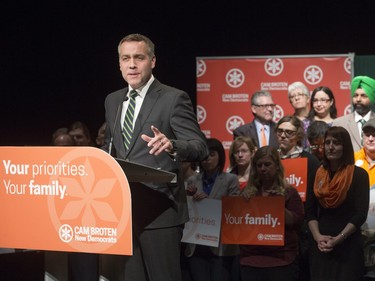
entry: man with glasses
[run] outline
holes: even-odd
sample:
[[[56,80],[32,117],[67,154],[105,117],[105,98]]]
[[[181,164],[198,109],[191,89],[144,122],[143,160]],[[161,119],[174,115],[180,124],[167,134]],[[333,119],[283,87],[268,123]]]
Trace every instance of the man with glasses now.
[[[355,162],[356,166],[362,167],[364,169],[368,172],[370,181],[370,187],[375,184],[375,119],[371,119],[365,123],[362,129],[363,135],[363,147],[359,151],[355,152]]]
[[[364,275],[368,278],[363,280],[374,280],[369,278],[371,276],[375,273],[374,262],[375,255],[373,246],[375,241],[373,233],[375,232],[375,227],[373,219],[373,207],[375,203],[374,199],[375,191],[375,119],[371,119],[365,123],[362,129],[363,137],[363,147],[358,151],[354,153],[355,165],[362,168],[366,170],[369,176],[370,200],[370,206],[369,213],[367,221],[363,225],[362,229],[362,233],[364,237],[364,245],[365,259],[370,262],[366,262],[366,274]]]
[[[367,76],[358,76],[353,78],[351,85],[351,91],[352,103],[354,112],[352,113],[338,118],[333,121],[333,126],[339,126],[343,127],[347,129],[351,137],[353,148],[355,152],[361,149],[363,145],[362,140],[362,127],[364,123],[371,119],[375,117],[375,113],[371,109],[375,102],[375,80]]]
[[[275,132],[275,124],[273,120],[275,105],[271,93],[267,91],[257,91],[252,95],[251,102],[251,110],[254,116],[254,120],[237,128],[233,131],[233,135],[234,139],[238,136],[246,136],[250,137],[258,148],[264,146],[269,145],[278,148],[278,143],[277,138]]]

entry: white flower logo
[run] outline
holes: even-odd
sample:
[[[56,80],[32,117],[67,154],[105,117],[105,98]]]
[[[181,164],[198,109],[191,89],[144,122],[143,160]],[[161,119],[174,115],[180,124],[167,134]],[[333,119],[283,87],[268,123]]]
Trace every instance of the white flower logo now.
[[[203,123],[206,119],[207,115],[207,113],[204,107],[199,105],[197,107],[197,120],[199,124]]]
[[[197,74],[196,72],[197,77],[200,77],[204,75],[206,71],[206,65],[204,61],[202,60],[197,60],[197,70],[196,68]]]
[[[321,68],[315,65],[310,65],[312,66],[307,67],[304,72],[304,77],[306,82],[312,85],[315,85],[321,82],[323,78],[323,72]]]
[[[229,86],[233,88],[237,88],[241,86],[244,83],[245,79],[244,73],[239,69],[236,68],[229,70],[226,76],[226,81]]]
[[[345,59],[344,63],[344,67],[345,71],[349,74],[351,74],[352,66],[352,61],[350,57],[349,57]]]
[[[71,226],[67,224],[63,224],[60,228],[59,230],[59,234],[60,238],[63,242],[68,243],[72,240],[73,236],[73,230]]]
[[[233,131],[238,127],[246,123],[244,121],[240,116],[232,116],[227,120],[226,125],[226,127],[227,131],[231,134],[233,134]]]
[[[281,74],[283,70],[283,63],[281,59],[277,58],[272,58],[267,60],[266,61],[264,67],[268,75],[273,76],[277,76]]]
[[[276,105],[274,112],[274,114],[273,121],[277,123],[284,115],[284,112],[282,107],[278,105]]]

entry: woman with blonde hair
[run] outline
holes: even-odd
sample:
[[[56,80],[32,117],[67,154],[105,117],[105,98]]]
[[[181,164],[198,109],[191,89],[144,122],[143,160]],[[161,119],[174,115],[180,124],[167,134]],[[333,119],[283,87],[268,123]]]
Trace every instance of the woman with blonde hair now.
[[[288,184],[285,180],[284,173],[284,169],[278,151],[273,147],[269,146],[265,146],[258,149],[254,155],[248,184],[241,194],[244,198],[249,199],[255,196],[260,196],[264,197],[271,196],[283,196],[285,199],[285,242],[284,246],[240,245],[240,252],[241,276],[242,281],[252,281],[257,280],[272,281],[276,280],[281,281],[289,281],[298,280],[298,261],[297,257],[299,252],[298,234],[304,218],[304,209],[302,201],[296,189]]]

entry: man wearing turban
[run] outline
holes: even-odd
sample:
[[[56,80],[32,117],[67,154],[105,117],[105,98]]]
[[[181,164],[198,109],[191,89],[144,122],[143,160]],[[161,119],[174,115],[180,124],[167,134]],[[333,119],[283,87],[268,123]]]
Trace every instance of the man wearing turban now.
[[[353,147],[354,151],[357,151],[361,149],[363,145],[362,140],[362,128],[364,124],[369,120],[375,117],[375,113],[371,109],[375,102],[375,80],[367,76],[357,76],[353,78],[351,85],[351,93],[353,109],[353,113],[338,118],[333,121],[333,126],[340,126],[346,128],[350,134]]]

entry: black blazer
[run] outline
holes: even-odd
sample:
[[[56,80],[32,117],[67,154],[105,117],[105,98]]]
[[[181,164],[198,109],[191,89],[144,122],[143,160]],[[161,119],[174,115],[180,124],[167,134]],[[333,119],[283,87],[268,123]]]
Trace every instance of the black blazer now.
[[[251,122],[240,126],[233,131],[233,137],[235,138],[238,136],[247,136],[252,138],[254,142],[254,144],[258,147],[260,147],[258,137],[255,121],[254,120]],[[273,122],[270,123],[270,128],[269,145],[278,148],[279,146],[277,138],[275,131],[276,126],[277,125]]]
[[[127,152],[123,143],[120,120],[122,105],[125,96],[128,91],[127,87],[107,95],[105,102],[107,128],[104,149],[107,153],[112,139],[111,154],[116,157],[178,174],[177,184],[131,184],[133,216],[133,223],[141,227],[154,228],[174,226],[185,223],[188,219],[188,214],[183,180],[179,167],[179,161],[200,161],[207,157],[208,153],[205,137],[201,131],[189,97],[185,92],[163,84],[155,79],[151,85],[145,97],[134,127],[133,136]],[[144,134],[153,137],[154,135],[151,129],[151,124],[156,127],[171,140],[175,140],[177,152],[176,157],[171,157],[166,151],[157,156],[149,154],[150,149],[140,136]]]

